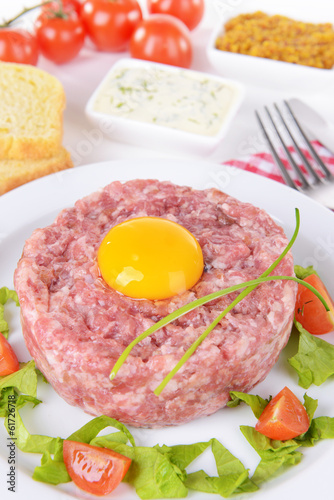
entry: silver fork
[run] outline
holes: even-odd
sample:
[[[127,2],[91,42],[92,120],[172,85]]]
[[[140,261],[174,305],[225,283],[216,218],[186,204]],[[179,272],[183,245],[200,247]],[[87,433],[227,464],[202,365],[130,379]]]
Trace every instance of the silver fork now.
[[[267,122],[263,119],[256,110],[255,114],[266,139],[274,160],[280,170],[286,184],[292,188],[301,192],[329,208],[334,209],[334,177],[317,153],[305,133],[287,101],[284,101],[285,109],[280,109],[277,104],[274,104],[275,113],[270,112],[269,108],[265,107]],[[284,153],[299,183],[295,182],[286,168],[278,153],[278,149],[274,144],[275,141],[283,147]],[[305,174],[294,159],[287,145],[287,138],[293,144],[294,149],[305,169],[307,173]],[[312,157],[315,168],[302,151],[301,141]],[[269,127],[265,125],[269,122]]]

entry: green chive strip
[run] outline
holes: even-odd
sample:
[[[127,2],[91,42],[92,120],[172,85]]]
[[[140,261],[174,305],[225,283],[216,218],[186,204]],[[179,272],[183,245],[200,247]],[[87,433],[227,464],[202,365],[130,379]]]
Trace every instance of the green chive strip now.
[[[249,286],[249,284],[238,296],[209,326],[200,336],[188,349],[179,361],[154,391],[155,396],[156,394],[158,397],[167,384],[195,351],[198,347],[215,327],[226,315],[229,312],[258,286],[258,284]],[[290,241],[279,257],[277,258],[265,272],[260,275],[260,279],[266,277],[273,271],[286,255],[296,240],[299,231],[300,223],[299,209],[295,209],[296,224],[296,228]]]
[[[128,355],[134,346],[138,344],[141,340],[180,317],[199,306],[207,303],[215,299],[239,290],[246,287],[256,286],[262,283],[271,281],[286,280],[294,281],[306,287],[316,295],[325,307],[326,311],[331,310],[322,295],[313,286],[301,279],[290,276],[270,276],[268,277],[262,277],[221,290],[205,296],[190,303],[180,308],[164,318],[148,329],[139,336],[125,349],[120,357],[115,364],[113,370],[110,375],[110,379],[113,380],[119,370],[124,363]],[[210,331],[214,328],[221,318],[219,317],[207,328],[210,328],[212,324],[213,326]],[[232,303],[227,307],[231,308]],[[239,298],[241,294],[237,297]]]
[[[298,234],[300,223],[299,210],[296,208],[296,228],[290,241],[282,253],[266,271],[257,279],[227,288],[227,289],[218,291],[203,297],[183,306],[177,310],[157,322],[131,342],[126,348],[116,362],[110,374],[110,380],[114,379],[117,373],[134,347],[140,342],[151,334],[187,313],[200,306],[217,298],[246,287],[252,288],[249,292],[247,292],[248,288],[241,293],[236,300],[241,300],[260,283],[264,281],[269,281],[272,279],[283,279],[280,277],[272,277],[266,280],[265,278],[279,263],[284,257],[290,249],[295,241]],[[195,343],[197,348],[197,343],[209,329],[212,330],[221,319],[219,315],[219,317],[208,328]],[[154,392],[156,392],[164,381],[163,381]],[[234,307],[233,302],[232,302],[229,307]],[[223,311],[224,316],[228,312]],[[297,280],[297,278],[293,278],[293,280]],[[288,277],[287,278],[292,279],[292,277]]]
[[[298,278],[289,276],[274,276],[270,277],[261,277],[256,280],[246,282],[242,285],[243,287],[248,286],[248,288],[241,292],[238,296],[209,326],[200,336],[188,349],[183,356],[175,366],[168,374],[154,391],[155,395],[159,396],[167,384],[190,357],[208,335],[226,315],[229,312],[249,293],[258,285],[264,282],[282,280],[288,280],[297,282],[305,286],[315,294],[321,301],[327,311],[329,311],[329,307],[324,299],[314,287],[308,286],[309,284]]]

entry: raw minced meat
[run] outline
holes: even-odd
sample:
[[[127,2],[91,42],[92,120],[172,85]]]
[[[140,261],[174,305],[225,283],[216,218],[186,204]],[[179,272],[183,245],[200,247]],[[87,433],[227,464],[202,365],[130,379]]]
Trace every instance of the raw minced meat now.
[[[167,314],[203,295],[256,278],[277,258],[287,244],[287,239],[283,231],[266,212],[213,189],[199,190],[154,180],[135,180],[124,183],[115,182],[77,202],[74,207],[63,210],[51,226],[36,230],[26,243],[15,273],[15,286],[20,300],[23,334],[28,348],[37,365],[55,389],[69,404],[77,406],[94,415],[108,415],[133,426],[154,427],[181,424],[196,418],[209,415],[226,405],[231,390],[248,391],[268,374],[288,339],[292,325],[296,288],[292,281],[273,281],[260,285],[225,317],[204,341],[157,398],[152,392],[204,330],[236,296],[238,292],[221,298],[198,308],[146,338],[135,347],[113,381],[108,378],[114,364],[127,345],[142,332]],[[96,260],[97,251],[102,240],[111,227],[128,219],[143,216],[154,216],[166,218],[181,224],[196,237],[203,251],[205,269],[199,282],[191,289],[170,299],[155,301],[128,298],[108,287],[101,277]],[[275,274],[293,275],[293,260],[290,252],[275,270]]]

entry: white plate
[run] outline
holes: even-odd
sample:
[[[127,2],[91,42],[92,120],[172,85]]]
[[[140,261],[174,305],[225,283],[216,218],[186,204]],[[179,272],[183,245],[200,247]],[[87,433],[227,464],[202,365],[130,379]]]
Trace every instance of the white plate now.
[[[269,15],[279,14],[299,21],[315,23],[334,23],[334,5],[326,0],[319,0],[315,9],[313,0],[270,0],[241,0],[237,2],[228,2],[232,5],[226,6],[226,2],[216,2],[217,18],[217,23],[207,44],[207,55],[210,62],[218,73],[227,78],[233,78],[248,84],[253,83],[279,90],[296,91],[301,89],[306,90],[319,89],[319,86],[325,86],[334,81],[334,69],[330,70],[316,68],[235,53],[215,49],[215,41],[222,32],[226,22],[240,14],[252,13],[260,10]]]
[[[158,160],[141,160],[137,161],[119,161],[88,165],[39,179],[14,190],[0,197],[0,250],[1,254],[0,265],[1,286],[13,287],[13,273],[25,241],[34,229],[51,223],[62,208],[73,205],[75,201],[114,180],[127,180],[135,178],[156,178],[199,188],[216,187],[244,201],[248,201],[267,210],[283,226],[290,238],[295,226],[294,211],[297,206],[301,214],[301,231],[293,250],[296,262],[302,265],[314,264],[325,279],[334,274],[334,242],[327,229],[334,226],[334,215],[328,210],[296,192],[278,183],[238,169],[205,162]],[[226,408],[209,417],[199,419],[185,425],[159,430],[131,429],[138,445],[194,443],[216,437],[253,472],[259,459],[239,430],[239,425],[255,425],[256,420],[249,408],[244,405],[233,409]],[[267,499],[269,494],[271,500],[291,499],[300,494],[304,500],[314,500],[315,494],[319,498],[327,498],[327,489],[331,484],[331,471],[334,458],[334,443],[325,440],[312,448],[303,450],[304,457],[301,463],[283,475],[263,485],[259,492],[241,498]],[[38,396],[44,402],[34,409],[26,407],[21,410],[23,420],[30,433],[65,437],[91,419],[79,409],[69,406],[46,384],[40,384]],[[16,451],[16,499],[29,498],[55,500],[78,498],[93,498],[79,491],[72,483],[55,487],[32,481],[31,476],[35,465],[40,465],[40,456]],[[265,381],[258,385],[252,392],[265,397],[275,394],[287,384],[301,400],[305,391],[297,386],[297,378],[285,359],[293,354],[296,345],[292,342],[283,352],[279,360]],[[26,361],[30,359],[22,338],[18,310],[12,302],[5,310],[10,327],[10,340],[20,359]],[[309,395],[320,400],[317,415],[334,416],[333,382],[328,381],[320,387],[312,387],[307,391]],[[10,498],[6,483],[9,470],[7,440],[7,434],[2,426],[0,433],[0,486],[1,498]],[[123,482],[109,497],[114,499],[138,500],[135,491]],[[211,453],[207,452],[193,466],[192,470],[203,468],[212,475],[216,473]],[[201,500],[221,497],[190,492],[189,497]],[[329,290],[334,295],[334,283],[328,281]],[[334,337],[331,333],[326,339],[333,342]]]

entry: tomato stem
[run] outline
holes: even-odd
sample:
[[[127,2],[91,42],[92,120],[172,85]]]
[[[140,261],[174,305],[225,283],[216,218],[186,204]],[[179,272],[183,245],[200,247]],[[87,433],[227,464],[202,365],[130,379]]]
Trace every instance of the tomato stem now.
[[[58,5],[57,9],[50,9],[50,11],[45,13],[50,15],[47,16],[50,18],[57,18],[66,19],[69,17],[67,13],[65,12],[64,7],[63,0],[54,0]],[[49,3],[51,2],[46,2],[46,4]],[[49,0],[51,1],[53,0]]]
[[[55,0],[47,0],[47,1],[40,3],[30,7],[25,8],[18,14],[9,20],[6,21],[0,25],[0,28],[5,28],[10,26],[17,20],[26,13],[50,3]],[[60,4],[61,6],[62,4],[62,0],[57,0]]]

